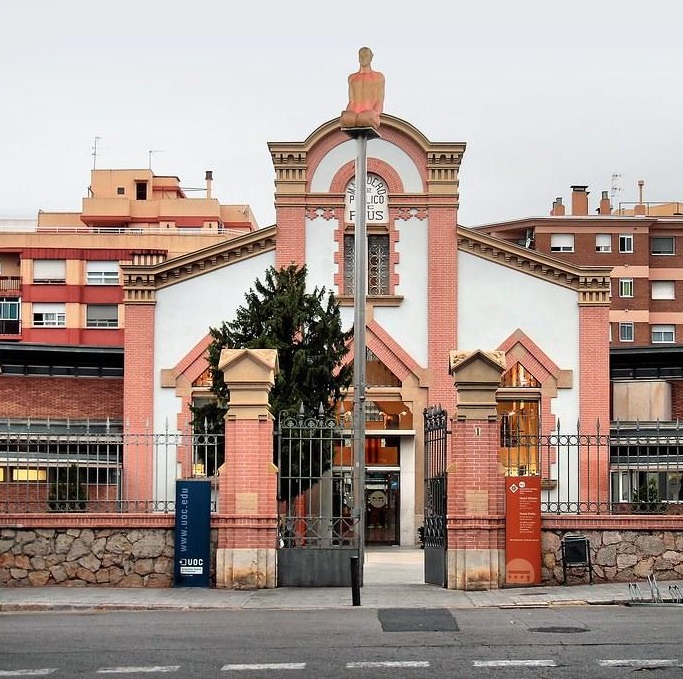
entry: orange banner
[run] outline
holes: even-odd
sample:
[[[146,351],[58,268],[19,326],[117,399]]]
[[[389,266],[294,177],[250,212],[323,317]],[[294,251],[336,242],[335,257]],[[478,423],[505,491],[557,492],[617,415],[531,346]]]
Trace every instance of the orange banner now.
[[[518,476],[516,477],[505,477],[506,487],[506,585],[541,584],[541,478],[537,476]]]

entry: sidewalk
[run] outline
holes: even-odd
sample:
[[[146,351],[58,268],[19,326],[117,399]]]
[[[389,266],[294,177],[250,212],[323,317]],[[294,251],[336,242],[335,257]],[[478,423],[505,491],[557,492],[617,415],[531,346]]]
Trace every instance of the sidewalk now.
[[[37,587],[33,588],[0,588],[0,612],[20,611],[110,610],[256,609],[339,609],[352,607],[351,588],[287,588],[252,590],[247,591],[189,588],[160,589],[87,587]],[[422,550],[390,548],[367,552],[364,573],[364,585],[361,591],[361,608],[439,608],[532,607],[591,604],[595,605],[624,604],[631,602],[628,583],[589,584],[514,588],[485,591],[463,591],[442,589],[438,586],[423,584]],[[669,586],[676,584],[683,591],[683,581],[658,583],[663,601],[670,600]],[[638,582],[645,603],[651,602],[650,589],[647,581]]]

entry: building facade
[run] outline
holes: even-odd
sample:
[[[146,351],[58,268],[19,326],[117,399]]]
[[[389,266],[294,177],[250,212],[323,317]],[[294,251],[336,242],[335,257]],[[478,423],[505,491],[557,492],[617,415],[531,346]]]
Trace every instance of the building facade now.
[[[500,415],[508,428],[550,432],[560,420],[594,422],[608,417],[609,386],[608,363],[609,268],[596,266],[579,267],[457,225],[458,173],[466,146],[459,142],[433,143],[406,121],[383,114],[380,138],[368,142],[368,287],[366,318],[367,372],[366,497],[382,498],[380,512],[368,515],[368,543],[414,544],[422,516],[424,496],[422,412],[439,403],[455,416],[458,407],[448,367],[451,350],[503,351],[508,364],[500,388]],[[209,342],[208,329],[232,318],[250,286],[270,266],[307,265],[310,286],[324,286],[339,298],[346,327],[353,325],[354,210],[357,189],[354,179],[355,141],[345,136],[336,119],[319,126],[305,141],[269,143],[276,174],[276,225],[193,253],[155,263],[124,265],[125,344],[124,411],[135,429],[150,421],[157,430],[169,423],[179,434],[189,428],[191,403],[207,397],[205,352]],[[159,458],[159,451],[150,450],[135,464],[136,492],[142,496],[169,494],[177,474],[192,474],[190,450],[178,459]],[[508,469],[510,440],[501,436],[500,467],[508,473],[545,473],[547,494],[577,494],[577,486],[552,484],[553,468],[540,471],[534,458]],[[345,412],[351,411],[352,393],[348,395]]]

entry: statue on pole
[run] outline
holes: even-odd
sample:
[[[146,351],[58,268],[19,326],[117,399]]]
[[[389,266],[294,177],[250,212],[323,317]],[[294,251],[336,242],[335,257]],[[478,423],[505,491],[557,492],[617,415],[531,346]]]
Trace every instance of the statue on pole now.
[[[341,115],[341,128],[371,128],[378,130],[380,123],[380,115],[383,111],[385,79],[383,74],[372,69],[371,64],[373,56],[372,50],[366,46],[359,49],[359,70],[349,75],[348,79],[349,93],[349,103]]]

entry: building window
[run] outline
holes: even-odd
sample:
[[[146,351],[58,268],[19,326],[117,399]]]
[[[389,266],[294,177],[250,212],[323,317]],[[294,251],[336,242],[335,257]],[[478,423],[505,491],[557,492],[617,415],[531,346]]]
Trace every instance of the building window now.
[[[66,264],[65,260],[49,260],[34,260],[33,265],[33,282],[43,284],[61,284],[65,283],[66,277]]]
[[[551,252],[574,252],[574,234],[551,234],[551,241],[550,248]]]
[[[675,342],[675,325],[651,325],[651,343],[671,343]]]
[[[65,304],[55,303],[34,303],[32,311],[33,313],[33,325],[37,327],[57,326],[62,327],[66,326],[65,311]]]
[[[633,234],[621,234],[619,237],[619,253],[633,253]]]
[[[136,200],[147,200],[147,182],[140,181],[136,183]]]
[[[651,286],[651,299],[656,300],[675,300],[675,285],[674,281],[652,281]]]
[[[540,431],[540,401],[537,395],[530,394],[529,398],[514,400],[499,400],[497,406],[500,439],[499,444],[499,463],[504,468],[506,476],[516,476],[537,475],[539,471],[539,454],[538,435]]]
[[[90,328],[97,327],[101,328],[103,327],[107,328],[118,327],[118,305],[88,305],[86,312],[86,327]]]
[[[117,187],[117,195],[125,195],[125,188],[123,187]]]
[[[632,298],[634,289],[633,282],[633,278],[619,278],[619,296],[623,298]]]
[[[666,237],[650,237],[650,250],[652,255],[674,255],[674,236],[668,236]]]
[[[368,295],[389,295],[389,238],[387,234],[380,234],[378,235],[369,235],[368,240]]]
[[[119,285],[119,265],[117,261],[88,261],[86,265],[86,279],[87,285]]]
[[[627,322],[623,323],[619,323],[619,340],[623,342],[630,342],[634,341],[634,324],[631,322]]]
[[[15,298],[0,298],[0,334],[5,335],[14,335],[20,333],[20,301]]]
[[[367,267],[368,271],[368,295],[375,296],[390,295],[389,284],[389,239],[388,234],[373,234],[368,237]],[[355,288],[355,234],[349,234],[344,236],[344,295],[353,295]]]
[[[596,243],[595,248],[596,252],[611,252],[611,234],[596,234]]]

